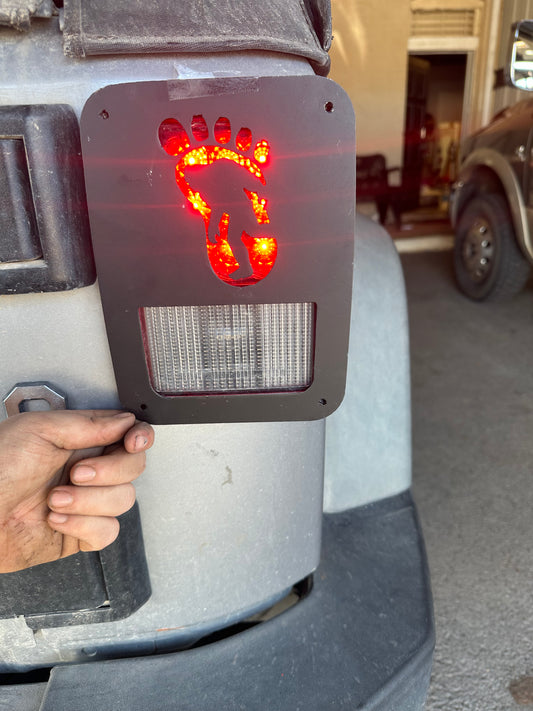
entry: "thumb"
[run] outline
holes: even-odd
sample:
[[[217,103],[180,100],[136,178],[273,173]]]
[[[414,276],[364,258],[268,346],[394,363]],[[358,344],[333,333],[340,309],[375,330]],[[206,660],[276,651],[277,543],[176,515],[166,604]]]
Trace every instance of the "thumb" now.
[[[109,410],[71,411],[63,410],[59,411],[24,413],[20,417],[25,419],[21,424],[29,435],[37,436],[59,449],[72,450],[106,446],[121,440],[126,433],[135,423],[135,417],[132,413]]]

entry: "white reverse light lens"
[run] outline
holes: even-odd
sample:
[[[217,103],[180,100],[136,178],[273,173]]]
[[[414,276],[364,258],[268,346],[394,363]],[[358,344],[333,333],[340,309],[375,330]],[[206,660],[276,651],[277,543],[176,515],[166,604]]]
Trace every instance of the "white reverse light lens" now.
[[[309,303],[155,307],[141,307],[140,313],[147,363],[152,385],[155,391],[164,395],[202,393],[305,390],[312,382],[314,338],[314,303]]]

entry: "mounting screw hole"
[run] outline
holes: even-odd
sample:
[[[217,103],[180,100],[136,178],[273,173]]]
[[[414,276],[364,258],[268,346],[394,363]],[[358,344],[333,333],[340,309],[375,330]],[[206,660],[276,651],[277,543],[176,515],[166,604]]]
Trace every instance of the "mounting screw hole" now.
[[[109,118],[109,114],[107,110],[104,109],[99,113],[99,117],[105,120]]]
[[[324,108],[327,113],[332,113],[334,110],[334,104],[330,101],[329,101],[325,103]]]
[[[327,405],[327,400],[323,398],[322,398],[318,401],[321,406],[323,406]]]
[[[146,404],[142,403],[140,406],[141,411],[142,410],[144,410],[148,409],[148,406]]]

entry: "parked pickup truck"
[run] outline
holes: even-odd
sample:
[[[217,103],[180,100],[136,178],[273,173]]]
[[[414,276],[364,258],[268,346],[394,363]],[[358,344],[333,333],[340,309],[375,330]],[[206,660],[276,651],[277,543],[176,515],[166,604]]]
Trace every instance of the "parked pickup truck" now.
[[[462,164],[451,200],[451,218],[455,231],[454,261],[456,280],[463,293],[475,300],[497,300],[511,297],[521,290],[530,276],[533,259],[533,178],[531,157],[533,153],[533,99],[526,99],[496,115],[490,124],[466,139],[462,148]],[[533,21],[523,21],[513,26],[506,74],[508,83],[525,91],[533,91]]]

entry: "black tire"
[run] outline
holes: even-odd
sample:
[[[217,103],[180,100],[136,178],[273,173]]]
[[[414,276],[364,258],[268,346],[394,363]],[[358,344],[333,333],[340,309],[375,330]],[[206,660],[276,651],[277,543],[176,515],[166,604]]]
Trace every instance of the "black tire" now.
[[[482,301],[500,301],[508,299],[521,291],[529,277],[531,267],[518,246],[514,232],[510,214],[505,200],[500,194],[486,194],[472,199],[461,214],[457,224],[454,248],[454,264],[456,280],[461,291],[471,299]]]

